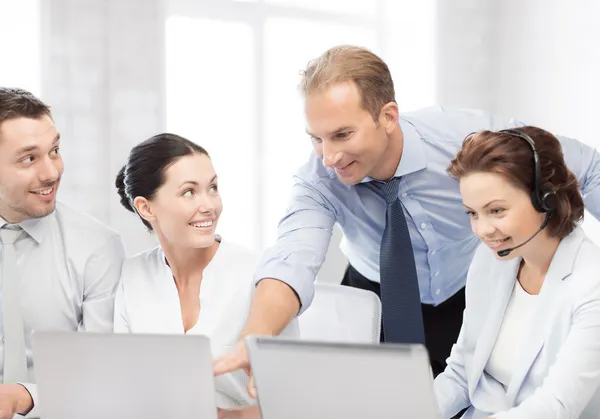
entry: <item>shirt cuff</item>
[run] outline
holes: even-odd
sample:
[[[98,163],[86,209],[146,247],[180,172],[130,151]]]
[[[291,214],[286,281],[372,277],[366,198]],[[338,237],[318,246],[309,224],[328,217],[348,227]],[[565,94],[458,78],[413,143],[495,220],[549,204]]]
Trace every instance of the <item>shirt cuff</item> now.
[[[24,415],[18,415],[18,416],[27,418],[31,419],[40,417],[38,406],[37,387],[35,384],[29,383],[17,383],[24,387],[29,393],[31,397],[33,402],[33,406],[31,410]]]
[[[273,262],[268,262],[257,271],[256,278],[256,285],[262,280],[270,278],[278,280],[290,286],[300,300],[300,311],[298,315],[302,314],[310,305],[314,297],[314,279],[311,273],[301,267],[299,268],[300,264],[279,259],[277,263]]]

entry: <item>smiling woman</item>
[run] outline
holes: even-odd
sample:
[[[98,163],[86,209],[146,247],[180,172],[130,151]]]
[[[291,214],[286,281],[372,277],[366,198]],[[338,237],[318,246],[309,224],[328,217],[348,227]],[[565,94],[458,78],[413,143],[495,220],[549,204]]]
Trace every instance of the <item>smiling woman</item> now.
[[[508,130],[501,132],[480,132],[467,139],[448,171],[454,177],[460,180],[461,196],[470,216],[473,230],[486,244],[502,247],[501,241],[505,240],[505,247],[522,243],[543,225],[548,229],[548,237],[560,239],[571,233],[583,217],[584,204],[576,177],[565,165],[560,142],[550,133],[537,127],[522,127],[518,130]]]
[[[468,408],[463,418],[597,418],[600,405],[600,294],[600,278],[597,267],[600,250],[584,233],[579,224],[583,216],[584,205],[576,177],[566,165],[560,141],[549,132],[535,127],[521,127],[497,132],[482,131],[468,137],[447,171],[459,181],[463,202],[470,217],[473,231],[483,242],[471,261],[466,284],[466,304],[463,325],[444,372],[435,379],[436,396],[443,418],[451,417],[462,409]]]
[[[133,147],[126,164],[117,175],[116,184],[123,206],[136,213],[147,227],[157,235],[159,246],[130,258],[124,263],[115,305],[115,331],[125,333],[200,334],[210,337],[213,355],[220,356],[238,341],[248,313],[254,282],[253,276],[257,259],[250,251],[224,240],[215,232],[223,207],[217,184],[217,175],[207,151],[195,143],[174,134],[159,134]],[[247,405],[253,402],[246,390],[248,377],[242,371],[216,378],[217,404],[221,409]]]
[[[215,228],[217,219],[221,211],[221,205],[219,196],[217,192],[216,177],[211,161],[206,150],[198,145],[182,137],[172,134],[159,134],[135,146],[129,156],[128,162],[120,171],[116,180],[116,184],[123,206],[130,211],[137,213],[146,227],[160,235],[173,233],[169,227],[165,225],[161,229],[161,222],[166,223],[165,217],[159,216],[163,211],[169,211],[160,205],[164,194],[168,193],[187,198],[192,198],[197,191],[193,188],[201,185],[191,177],[193,163],[200,163],[197,171],[207,175],[209,179],[202,179],[208,186],[212,197],[217,198],[219,202],[210,201],[215,216]],[[174,172],[172,176],[167,176],[167,172]],[[172,184],[180,180],[181,184]]]

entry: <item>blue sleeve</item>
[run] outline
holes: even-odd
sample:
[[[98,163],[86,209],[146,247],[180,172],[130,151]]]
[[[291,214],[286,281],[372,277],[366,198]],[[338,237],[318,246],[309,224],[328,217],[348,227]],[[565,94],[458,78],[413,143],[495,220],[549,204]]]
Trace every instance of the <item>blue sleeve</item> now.
[[[413,122],[418,131],[425,140],[432,139],[443,142],[450,142],[460,147],[465,137],[472,133],[484,130],[495,131],[511,128],[514,128],[525,125],[522,121],[500,115],[495,115],[485,111],[474,109],[449,108],[441,106],[432,106],[411,114],[406,114],[405,118]]]
[[[561,136],[557,136],[561,143],[566,164],[575,175],[578,180],[581,192],[584,199],[585,207],[596,219],[600,220],[600,157],[597,150],[577,140]]]
[[[296,176],[289,205],[286,214],[280,222],[278,230],[278,237],[275,244],[265,252],[259,265],[256,276],[257,284],[261,279],[272,278],[285,282],[295,291],[299,298],[302,312],[311,305],[314,294],[314,283],[316,276],[324,261],[330,241],[335,220],[335,212],[331,203],[315,186]]]
[[[507,118],[478,110],[445,108],[441,106],[434,106],[421,113],[420,118],[430,122],[420,125],[429,131],[424,135],[435,136],[451,139],[456,138],[461,140],[470,133],[482,130],[489,130],[496,131],[502,129],[513,128],[525,125],[522,121],[512,118]],[[566,164],[578,179],[586,208],[596,219],[600,220],[600,156],[596,149],[572,138],[556,135],[561,143]]]
[[[557,135],[557,137],[561,143],[566,164],[575,175],[579,182],[581,192],[583,196],[586,209],[597,219],[600,220],[600,156],[596,149],[575,139]],[[482,129],[495,130],[518,127],[526,124],[514,118],[510,119],[475,110],[456,110],[440,108],[443,120],[449,125],[455,125],[456,129],[463,132],[474,132]]]

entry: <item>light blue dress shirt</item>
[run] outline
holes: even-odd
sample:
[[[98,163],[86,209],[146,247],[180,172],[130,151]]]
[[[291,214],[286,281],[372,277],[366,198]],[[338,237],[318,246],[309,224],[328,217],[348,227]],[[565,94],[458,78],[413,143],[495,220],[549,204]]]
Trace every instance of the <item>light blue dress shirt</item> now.
[[[399,197],[404,207],[413,247],[419,283],[421,301],[426,304],[439,305],[465,286],[467,272],[479,240],[472,232],[469,218],[463,206],[457,181],[448,176],[446,170],[468,134],[482,130],[498,130],[525,125],[519,121],[500,118],[481,111],[443,108],[436,106],[401,115],[399,123],[404,137],[403,154],[395,174],[402,177],[399,189]],[[285,215],[280,222],[276,244],[266,251],[257,271],[256,280],[273,277],[290,285],[298,295],[304,311],[310,304],[314,294],[314,280],[325,258],[334,224],[338,222],[344,234],[341,249],[355,269],[370,280],[379,282],[379,260],[380,244],[385,226],[385,201],[364,185],[343,185],[333,170],[324,166],[321,159],[314,152],[308,161],[296,174],[290,202]],[[559,137],[567,164],[579,180],[586,207],[596,218],[600,218],[600,157],[595,149],[573,139]]]

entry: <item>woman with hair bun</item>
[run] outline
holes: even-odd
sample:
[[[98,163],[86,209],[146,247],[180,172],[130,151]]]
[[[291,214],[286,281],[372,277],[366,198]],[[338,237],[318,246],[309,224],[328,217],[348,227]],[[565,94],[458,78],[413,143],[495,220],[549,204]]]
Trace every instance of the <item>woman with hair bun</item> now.
[[[159,245],[125,261],[115,303],[115,332],[126,333],[201,334],[210,337],[213,356],[217,357],[228,351],[238,342],[247,318],[254,286],[254,272],[258,260],[255,254],[216,235],[216,230],[223,206],[219,192],[217,175],[207,151],[195,143],[174,134],[159,134],[137,145],[131,151],[126,164],[119,172],[115,183],[122,205],[128,210],[137,214],[145,226],[156,235]],[[216,377],[217,406],[223,409],[256,404],[247,392],[248,377],[242,370]],[[284,334],[296,335],[297,323],[293,321]]]

